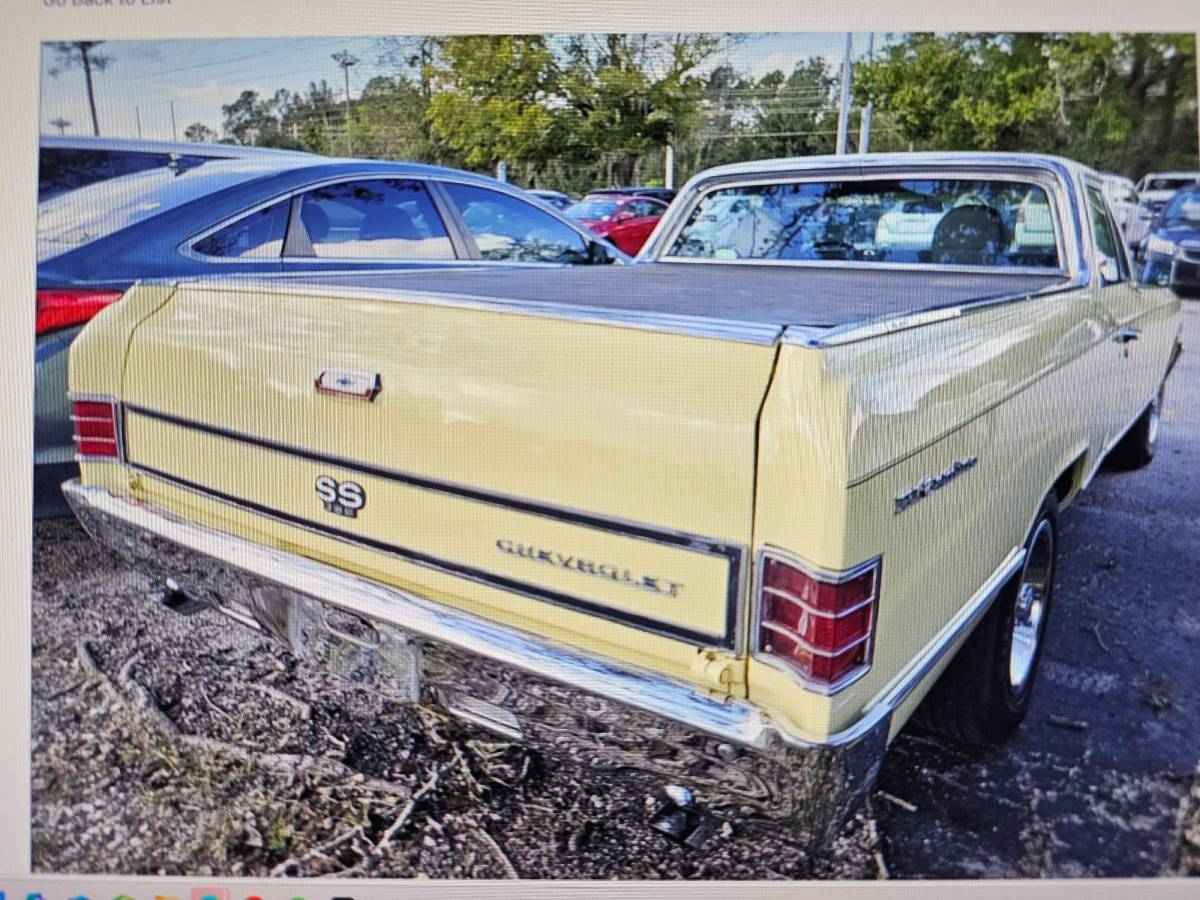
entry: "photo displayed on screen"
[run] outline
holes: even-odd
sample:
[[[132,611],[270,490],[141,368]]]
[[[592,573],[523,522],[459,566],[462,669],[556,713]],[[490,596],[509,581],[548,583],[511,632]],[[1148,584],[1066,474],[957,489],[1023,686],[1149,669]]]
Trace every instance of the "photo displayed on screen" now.
[[[1195,36],[1186,34],[900,33],[607,33],[45,42],[41,54],[34,439],[32,865],[35,873],[288,877],[855,879],[1200,875],[1200,693],[1193,581],[1200,435],[1200,339],[1200,173]]]

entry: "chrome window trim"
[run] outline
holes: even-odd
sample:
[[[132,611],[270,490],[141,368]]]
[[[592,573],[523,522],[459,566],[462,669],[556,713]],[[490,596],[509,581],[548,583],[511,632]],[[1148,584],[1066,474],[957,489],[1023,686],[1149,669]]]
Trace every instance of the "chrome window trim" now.
[[[751,611],[749,632],[746,641],[749,657],[788,676],[802,690],[822,696],[833,696],[855,683],[869,672],[873,664],[874,639],[879,610],[882,575],[882,555],[877,555],[845,570],[833,570],[813,564],[785,550],[765,544],[755,555],[755,569],[752,593],[748,601]],[[813,578],[831,584],[843,584],[872,570],[876,571],[871,597],[851,610],[843,611],[837,618],[869,604],[873,604],[872,615],[867,634],[861,639],[837,652],[841,653],[864,642],[868,642],[868,652],[862,664],[829,684],[811,681],[777,655],[768,653],[759,647],[759,632],[763,625],[761,596],[764,591],[765,564],[773,559],[796,569]],[[828,657],[836,654],[812,649],[796,635],[792,639],[817,655]]]
[[[264,293],[279,296],[304,296],[343,299],[371,299],[391,302],[463,308],[624,327],[650,331],[721,339],[772,347],[784,332],[784,326],[656,312],[651,313],[586,306],[499,299],[481,295],[435,292],[415,292],[399,288],[387,289],[369,288],[357,289],[328,286],[313,282],[305,291],[302,278],[291,279],[293,284],[282,285],[273,277],[263,278],[252,273],[242,273],[242,277],[235,276],[218,279],[192,278],[174,282],[181,287],[192,286],[214,291],[233,291],[239,283],[243,287],[262,287]],[[305,274],[318,279],[323,273],[315,271]]]
[[[731,188],[769,186],[830,181],[864,182],[882,180],[929,180],[951,177],[998,181],[1033,183],[1047,191],[1055,229],[1056,243],[1060,263],[1059,267],[1006,267],[944,266],[917,263],[900,264],[881,262],[860,263],[843,260],[771,260],[775,264],[787,265],[836,263],[854,266],[870,265],[888,269],[903,265],[921,270],[1032,273],[1043,271],[1070,276],[1077,275],[1080,249],[1063,223],[1071,221],[1063,191],[1067,188],[1068,175],[1037,165],[996,164],[990,169],[986,161],[965,162],[960,165],[915,162],[910,164],[870,165],[851,159],[842,167],[832,164],[771,175],[744,174],[740,176],[702,175],[688,191],[684,203],[674,207],[673,220],[661,234],[656,231],[647,255],[663,262],[691,262],[698,258],[668,255],[666,248],[672,247],[696,206],[711,193]],[[704,257],[705,261],[745,264],[751,260],[710,260]]]

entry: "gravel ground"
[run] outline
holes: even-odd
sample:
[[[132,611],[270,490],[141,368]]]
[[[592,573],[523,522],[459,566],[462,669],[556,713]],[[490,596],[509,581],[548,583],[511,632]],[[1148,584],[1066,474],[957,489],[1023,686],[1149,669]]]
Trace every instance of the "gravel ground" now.
[[[36,522],[33,585],[33,868],[35,872],[219,875],[351,875],[443,878],[725,878],[1038,877],[1200,875],[1200,589],[1200,482],[1193,473],[1200,448],[1200,355],[1193,348],[1170,383],[1158,460],[1142,473],[1104,473],[1064,517],[1058,586],[1038,691],[1028,721],[1004,747],[970,751],[906,730],[888,753],[875,795],[829,851],[813,858],[783,841],[721,833],[698,853],[672,844],[644,828],[647,799],[613,778],[548,764],[522,749],[462,730],[428,710],[398,707],[345,688],[334,678],[299,665],[276,644],[209,612],[186,618],[167,614],[150,600],[153,585],[88,540],[73,520]],[[1185,312],[1185,346],[1200,349],[1200,306]]]
[[[700,853],[674,845],[645,828],[647,796],[627,791],[618,780],[546,764],[520,748],[466,732],[428,711],[384,703],[296,662],[276,644],[209,611],[187,618],[167,614],[150,601],[152,584],[87,539],[73,520],[37,523],[34,567],[33,870],[44,872],[231,875],[365,875],[375,877],[549,878],[875,878],[882,870],[875,851],[879,835],[868,812],[852,823],[832,851],[814,860],[782,841],[769,845],[733,833],[714,837]]]

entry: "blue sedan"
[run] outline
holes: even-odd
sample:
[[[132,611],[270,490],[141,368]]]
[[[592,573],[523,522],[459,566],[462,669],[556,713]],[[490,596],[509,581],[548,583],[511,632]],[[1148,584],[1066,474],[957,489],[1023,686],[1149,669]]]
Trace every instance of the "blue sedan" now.
[[[489,178],[455,170],[416,164],[317,158],[308,159],[218,161],[185,171],[157,169],[106,181],[63,194],[39,205],[38,225],[37,330],[35,389],[35,515],[65,512],[58,486],[74,472],[74,452],[66,393],[66,349],[86,322],[136,281],[230,274],[494,266],[552,266],[628,262],[620,251],[511,186]]]
[[[1200,297],[1200,185],[1178,191],[1163,207],[1152,223],[1150,232],[1143,243],[1144,262],[1141,276],[1142,282],[1154,284],[1170,284],[1181,296]]]

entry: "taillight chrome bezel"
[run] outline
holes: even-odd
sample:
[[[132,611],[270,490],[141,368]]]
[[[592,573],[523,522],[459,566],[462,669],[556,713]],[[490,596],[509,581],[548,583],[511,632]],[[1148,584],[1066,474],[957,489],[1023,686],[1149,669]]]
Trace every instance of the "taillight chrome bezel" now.
[[[80,463],[125,463],[123,409],[121,405],[114,397],[99,394],[68,392],[68,400],[71,406],[70,419],[72,423],[72,439],[76,447],[75,460]],[[108,405],[112,411],[113,438],[82,437],[75,432],[75,422],[80,421],[109,421],[99,417],[82,417],[75,414],[74,408],[76,403],[94,403]],[[82,440],[112,442],[115,453],[102,455],[83,453],[78,449]]]
[[[792,554],[774,547],[764,547],[756,553],[749,641],[750,655],[753,659],[787,675],[809,692],[830,696],[845,689],[866,675],[872,668],[882,574],[882,556],[878,555],[845,570],[831,570],[816,566]],[[831,585],[843,584],[874,570],[872,592],[869,598],[837,614],[832,614],[812,607],[797,598],[788,598],[816,616],[831,619],[843,617],[869,606],[871,613],[866,636],[834,653],[811,647],[806,641],[791,637],[815,655],[828,657],[843,653],[861,643],[866,643],[866,652],[862,663],[833,682],[813,681],[779,655],[764,651],[761,647],[761,637],[766,565],[772,559],[795,569],[813,579]]]

